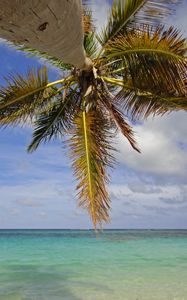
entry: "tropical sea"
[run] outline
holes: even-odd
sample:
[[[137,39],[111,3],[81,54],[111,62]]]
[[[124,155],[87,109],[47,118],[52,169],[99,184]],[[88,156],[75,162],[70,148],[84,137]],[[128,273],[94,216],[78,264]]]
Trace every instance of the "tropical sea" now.
[[[69,300],[153,300],[187,300],[187,230],[107,230],[99,233],[89,230],[0,230],[0,300],[58,300],[62,299]]]

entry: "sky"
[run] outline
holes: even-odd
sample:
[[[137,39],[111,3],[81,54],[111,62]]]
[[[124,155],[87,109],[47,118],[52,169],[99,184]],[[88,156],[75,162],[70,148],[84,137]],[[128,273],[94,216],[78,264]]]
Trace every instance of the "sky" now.
[[[142,153],[139,154],[132,150],[124,138],[119,134],[116,145],[118,151],[116,155],[117,162],[116,169],[111,172],[111,181],[109,185],[109,190],[112,202],[111,222],[103,228],[187,228],[187,112],[177,112],[161,117],[150,118],[142,124],[133,125],[137,140]],[[75,188],[76,184],[67,155],[61,142],[57,141],[41,146],[34,154],[27,154],[26,149],[32,135],[32,128],[27,125],[23,127],[0,129],[0,228],[77,228],[84,229],[93,228],[87,212],[77,207]],[[17,52],[1,42],[0,47],[0,84],[4,86],[4,76],[16,71],[23,74],[31,67],[41,66],[42,62],[36,59],[27,58],[24,54]],[[184,0],[182,5],[178,6],[176,14],[167,22],[180,29],[185,36],[187,32],[187,0]],[[91,0],[97,27],[105,24],[108,11],[110,7],[110,1],[102,0],[102,6],[100,0]],[[57,79],[60,75],[57,70],[50,68],[50,79]]]

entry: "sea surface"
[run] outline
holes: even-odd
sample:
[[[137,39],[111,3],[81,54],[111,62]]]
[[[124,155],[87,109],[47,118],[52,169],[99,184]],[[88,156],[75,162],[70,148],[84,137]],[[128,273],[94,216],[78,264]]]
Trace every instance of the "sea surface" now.
[[[103,300],[187,300],[187,230],[107,230],[101,233],[96,233],[90,230],[85,231],[77,230],[0,230],[0,300]]]

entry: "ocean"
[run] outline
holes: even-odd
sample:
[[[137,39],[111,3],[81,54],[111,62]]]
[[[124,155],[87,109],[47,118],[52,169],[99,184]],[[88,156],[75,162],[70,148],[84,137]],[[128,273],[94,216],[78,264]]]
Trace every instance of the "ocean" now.
[[[58,300],[62,299],[71,300],[187,300],[187,230],[106,230],[101,233],[96,233],[91,230],[0,230],[0,300]]]

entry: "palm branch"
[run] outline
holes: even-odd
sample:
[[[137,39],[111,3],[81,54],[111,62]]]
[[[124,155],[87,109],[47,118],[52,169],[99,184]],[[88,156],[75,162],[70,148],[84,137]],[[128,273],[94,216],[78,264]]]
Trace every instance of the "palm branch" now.
[[[52,139],[60,137],[65,134],[70,127],[76,114],[80,106],[80,99],[78,91],[77,93],[77,88],[71,89],[63,94],[59,93],[56,97],[56,101],[52,103],[48,110],[41,113],[36,116],[36,121],[34,122],[34,126],[33,139],[31,143],[28,147],[28,151],[31,152],[37,149],[37,148],[42,141],[46,142]]]
[[[33,70],[29,70],[27,75],[24,77],[18,74],[12,75],[5,79],[7,83],[7,87],[0,87],[0,121],[2,125],[6,125],[16,123],[25,122],[28,118],[32,119],[35,115],[43,110],[46,110],[49,103],[53,100],[54,96],[58,95],[60,91],[64,88],[63,86],[58,89],[56,85],[66,83],[71,83],[72,77],[67,78],[48,83],[47,69],[45,67],[35,71]]]
[[[146,25],[155,25],[163,23],[165,17],[173,13],[174,11],[175,5],[182,1],[178,0],[174,2],[169,0],[165,1],[161,0],[125,0],[127,1],[119,0],[114,0],[108,20],[108,22],[106,26],[98,37],[100,43],[104,46],[110,41],[114,38],[120,34],[123,34],[129,31],[134,30],[138,25],[138,28],[141,24]]]
[[[9,45],[19,51],[24,52],[27,57],[36,57],[41,58],[45,63],[45,61],[55,67],[63,71],[71,70],[71,65],[67,64],[60,60],[55,57],[52,56],[45,52],[40,51],[34,48],[32,48],[28,47],[28,46],[10,43],[9,44]]]
[[[146,119],[150,115],[162,114],[177,110],[187,110],[187,76],[186,41],[177,29],[164,27],[164,17],[173,12],[177,1],[145,0],[116,0],[113,4],[106,28],[98,36],[95,30],[93,17],[90,9],[84,6],[83,13],[84,44],[85,52],[94,68],[87,70],[78,69],[70,64],[66,64],[56,57],[52,57],[46,52],[41,52],[37,49],[28,47],[24,45],[16,45],[17,49],[45,59],[64,72],[61,79],[49,83],[46,68],[29,71],[26,77],[18,74],[9,76],[6,86],[0,88],[0,125],[7,126],[25,122],[29,119],[34,126],[33,137],[28,149],[31,153],[41,144],[57,138],[64,141],[65,135],[67,139],[64,144],[68,146],[74,174],[77,179],[78,204],[89,212],[95,228],[109,221],[110,199],[106,185],[109,180],[108,172],[115,162],[113,140],[119,130],[136,151],[140,152],[136,142],[132,127],[128,120]]]
[[[110,127],[105,117],[98,110],[87,112],[85,109],[79,113],[74,120],[74,127],[69,139],[68,143],[71,150],[71,157],[73,161],[72,167],[73,167],[75,176],[79,182],[77,186],[79,201],[79,205],[85,207],[90,214],[95,228],[100,221],[109,221],[109,216],[108,211],[110,207],[109,195],[106,188],[106,183],[108,179],[106,175],[106,168],[111,164],[112,158],[110,152],[112,148],[110,144],[111,135],[110,131]]]

